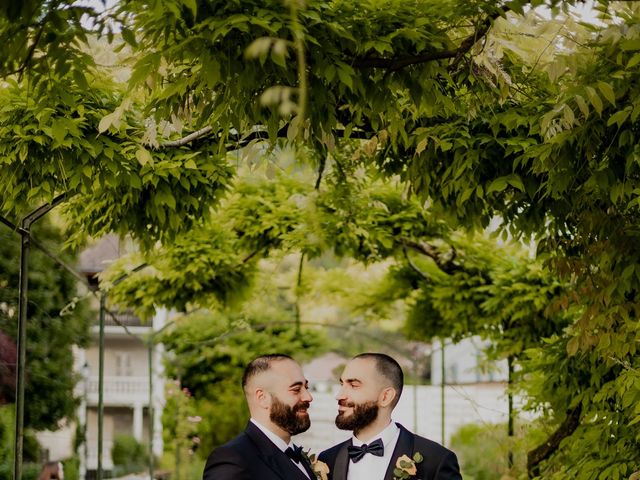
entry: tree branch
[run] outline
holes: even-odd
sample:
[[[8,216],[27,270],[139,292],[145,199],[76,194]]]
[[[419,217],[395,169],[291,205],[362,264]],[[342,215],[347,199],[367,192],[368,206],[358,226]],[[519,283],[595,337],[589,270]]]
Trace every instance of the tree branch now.
[[[418,241],[404,237],[400,237],[397,241],[404,247],[410,248],[433,259],[439,269],[448,274],[463,270],[461,267],[453,262],[456,255],[454,248],[450,257],[451,258],[443,259],[442,255],[437,248],[430,244],[421,240]]]
[[[326,154],[323,152],[319,162],[318,169],[317,178],[314,187],[315,190],[319,190],[323,176],[324,171],[326,166]]]
[[[411,65],[425,63],[436,60],[450,59],[454,59],[449,69],[454,69],[457,64],[460,60],[473,46],[477,41],[485,36],[496,18],[502,16],[511,9],[507,6],[503,6],[497,10],[486,18],[473,34],[464,39],[456,50],[449,50],[425,52],[417,55],[397,58],[363,57],[356,57],[352,64],[355,68],[384,68],[392,71],[396,71]]]
[[[184,137],[176,140],[165,142],[159,145],[159,148],[174,148],[184,146],[195,141],[200,140],[216,143],[220,141],[220,133],[212,134],[214,128],[207,126]],[[229,135],[231,142],[226,149],[228,152],[237,150],[247,146],[251,142],[255,140],[269,140],[269,133],[265,130],[257,130],[245,136],[237,135]],[[349,138],[356,139],[362,139],[369,140],[373,132],[357,130],[350,132]],[[279,129],[276,135],[277,138],[287,138],[288,123]],[[332,133],[339,138],[345,138],[345,130],[337,130]]]
[[[573,434],[580,424],[580,419],[582,408],[580,404],[567,412],[565,420],[562,423],[556,430],[545,442],[529,452],[527,456],[527,468],[530,478],[536,476],[541,462],[549,458],[559,447],[562,440]]]
[[[213,128],[211,126],[207,126],[190,134],[180,139],[172,141],[166,141],[160,145],[161,148],[176,147],[183,146],[212,132]]]

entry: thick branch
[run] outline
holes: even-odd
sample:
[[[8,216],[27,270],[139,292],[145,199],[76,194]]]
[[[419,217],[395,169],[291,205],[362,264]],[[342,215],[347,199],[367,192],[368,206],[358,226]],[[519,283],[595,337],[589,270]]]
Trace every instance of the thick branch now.
[[[392,71],[396,71],[411,65],[425,63],[436,60],[451,59],[455,59],[452,66],[458,63],[461,57],[470,50],[477,41],[485,36],[489,30],[494,20],[511,9],[504,5],[501,9],[496,11],[486,18],[473,34],[464,39],[458,48],[454,50],[433,51],[427,52],[412,56],[408,56],[397,58],[363,57],[358,57],[353,61],[352,65],[357,68],[384,68]]]
[[[180,139],[165,142],[160,144],[160,148],[173,148],[180,147],[199,140],[216,144],[220,141],[220,133],[212,135],[213,129],[209,125]],[[231,135],[227,137],[230,142],[226,149],[228,151],[234,151],[245,147],[251,142],[255,140],[269,140],[269,133],[265,130],[257,130],[245,136],[235,135]],[[373,133],[359,130],[349,132],[349,138],[356,139],[370,139]],[[278,130],[276,138],[287,138],[288,124]],[[332,133],[337,137],[343,138],[345,135],[345,130],[337,130]]]
[[[453,262],[456,255],[454,250],[450,257],[445,259],[435,246],[421,240],[414,240],[403,237],[399,237],[398,242],[404,247],[410,248],[433,259],[439,269],[448,274],[451,274],[457,271],[462,271],[461,267]]]
[[[183,146],[189,143],[210,133],[214,129],[210,126],[207,126],[190,134],[182,138],[177,140],[164,142],[159,146],[164,147],[178,147]]]
[[[527,456],[527,469],[530,477],[535,476],[541,462],[549,458],[559,447],[562,440],[570,436],[577,429],[580,424],[580,419],[582,407],[580,405],[567,412],[566,418],[556,430],[545,442],[529,452]]]

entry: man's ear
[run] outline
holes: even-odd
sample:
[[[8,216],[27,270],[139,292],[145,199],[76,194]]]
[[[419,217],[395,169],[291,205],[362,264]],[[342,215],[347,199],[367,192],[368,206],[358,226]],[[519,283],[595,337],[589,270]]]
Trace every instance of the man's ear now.
[[[259,387],[254,390],[253,395],[257,405],[261,408],[266,409],[270,408],[271,402],[271,397],[269,393],[264,389]]]
[[[392,405],[397,395],[396,390],[392,387],[387,387],[382,390],[379,396],[379,405],[382,407],[388,407]]]

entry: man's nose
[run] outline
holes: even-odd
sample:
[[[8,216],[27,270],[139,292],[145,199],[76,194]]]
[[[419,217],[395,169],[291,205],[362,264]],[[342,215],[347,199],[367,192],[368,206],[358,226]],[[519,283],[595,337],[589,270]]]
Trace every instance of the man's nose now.
[[[335,397],[338,401],[345,399],[346,397],[344,393],[344,388],[341,386],[337,393]]]
[[[302,401],[311,402],[313,401],[313,398],[309,390],[305,388],[303,394],[301,398]]]

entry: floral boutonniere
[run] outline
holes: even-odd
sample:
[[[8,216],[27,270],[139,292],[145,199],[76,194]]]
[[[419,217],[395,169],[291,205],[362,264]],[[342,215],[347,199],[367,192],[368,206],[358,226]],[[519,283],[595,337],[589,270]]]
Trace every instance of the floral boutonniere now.
[[[405,454],[398,458],[396,462],[395,468],[393,472],[394,476],[394,480],[405,480],[409,479],[413,477],[417,474],[417,464],[421,463],[424,458],[422,454],[416,451],[412,458]]]
[[[318,460],[316,454],[311,454],[308,452],[304,452],[304,455],[308,462],[317,480],[328,480],[328,475],[330,470],[327,464],[323,462]]]

